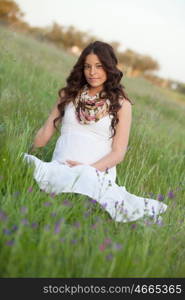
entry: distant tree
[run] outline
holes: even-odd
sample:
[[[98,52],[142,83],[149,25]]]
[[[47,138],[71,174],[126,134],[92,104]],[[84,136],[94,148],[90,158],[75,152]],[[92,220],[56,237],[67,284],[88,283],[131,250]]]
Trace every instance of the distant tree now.
[[[21,11],[19,7],[14,1],[8,0],[0,0],[0,20],[1,24],[7,25],[11,25],[14,24],[19,23],[21,19],[24,15],[22,11]]]

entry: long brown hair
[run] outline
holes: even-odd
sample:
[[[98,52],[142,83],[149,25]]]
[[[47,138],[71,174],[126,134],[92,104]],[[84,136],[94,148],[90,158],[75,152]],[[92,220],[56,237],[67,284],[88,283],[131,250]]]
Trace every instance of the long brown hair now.
[[[58,104],[58,108],[60,112],[60,116],[54,120],[54,128],[58,129],[55,124],[57,120],[61,119],[64,115],[64,109],[66,104],[74,100],[82,88],[87,82],[84,73],[84,65],[86,56],[92,53],[98,56],[99,60],[100,60],[107,75],[107,79],[103,85],[103,89],[100,93],[100,98],[109,98],[110,102],[109,114],[113,116],[111,123],[113,134],[111,138],[115,135],[116,131],[116,126],[119,121],[117,114],[118,110],[121,108],[120,101],[120,97],[126,99],[133,105],[134,103],[128,97],[124,90],[125,88],[120,82],[124,74],[117,68],[118,61],[115,54],[112,46],[106,43],[100,41],[96,41],[91,43],[83,50],[66,81],[67,83],[66,87],[62,88],[58,91],[59,99],[60,103]]]

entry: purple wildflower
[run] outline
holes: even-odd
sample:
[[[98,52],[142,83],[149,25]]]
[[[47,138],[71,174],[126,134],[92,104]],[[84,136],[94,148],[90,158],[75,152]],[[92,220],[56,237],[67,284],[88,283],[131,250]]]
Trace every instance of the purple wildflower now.
[[[98,202],[94,199],[89,200],[92,202],[90,203],[96,204]]]
[[[65,199],[62,203],[63,205],[68,206],[72,206],[72,204],[69,200]]]
[[[106,245],[103,243],[104,244],[100,244],[99,249],[100,251],[104,251],[106,249]]]
[[[108,238],[107,237],[104,241],[105,246],[106,245],[110,245],[112,242],[112,240]]]
[[[134,230],[137,228],[137,224],[136,223],[132,223],[134,224],[131,224],[131,229]]]
[[[33,228],[37,228],[38,227],[38,223],[32,223],[31,226]]]
[[[168,192],[168,198],[174,198],[175,196],[174,192],[172,190]]]
[[[28,192],[32,193],[31,192],[33,191],[33,187],[31,185],[28,189]]]
[[[76,239],[75,239],[71,240],[72,245],[73,244],[75,244],[79,241]]]
[[[18,230],[18,226],[17,225],[13,225],[12,228],[13,233],[14,232]]]
[[[64,236],[63,238],[60,239],[61,242],[64,242],[65,240]]]
[[[0,178],[0,182],[3,178],[3,177],[1,174]]]
[[[42,204],[45,206],[51,206],[53,204],[51,202],[47,201]]]
[[[119,250],[120,249],[123,247],[122,244],[118,243],[116,243],[115,242],[114,247]]]
[[[28,208],[24,206],[20,208],[21,213],[27,213],[28,209]]]
[[[7,218],[7,216],[5,212],[1,211],[0,212],[0,220],[5,221]]]
[[[112,260],[113,259],[113,255],[114,254],[110,253],[106,256],[106,260]]]
[[[23,225],[28,225],[29,223],[27,219],[22,219],[21,222]]]
[[[164,196],[161,194],[159,194],[157,198],[159,201],[163,201],[164,200]]]
[[[5,235],[10,235],[12,233],[10,229],[5,228],[4,227],[3,232]]]
[[[57,222],[55,225],[54,233],[55,231],[55,233],[59,233],[60,231],[60,222]]]
[[[11,240],[6,241],[6,245],[9,246],[13,246],[14,244],[14,240],[13,239]]]
[[[102,204],[102,207],[105,209],[107,207],[107,203],[106,202]]]
[[[50,216],[51,214],[51,217],[56,217],[57,215],[57,213],[55,212],[51,212]]]
[[[50,192],[50,197],[53,198],[54,198],[56,194],[57,193],[53,192],[51,194]]]

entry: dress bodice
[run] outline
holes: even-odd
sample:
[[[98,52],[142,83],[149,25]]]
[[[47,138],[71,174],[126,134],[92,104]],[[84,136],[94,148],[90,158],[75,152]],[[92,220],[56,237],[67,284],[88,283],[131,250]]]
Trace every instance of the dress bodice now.
[[[108,114],[96,122],[91,124],[80,124],[76,116],[75,111],[75,107],[72,101],[66,105],[64,115],[62,119],[61,128],[61,134],[57,141],[55,148],[53,153],[52,160],[56,160],[62,163],[67,159],[73,160],[81,162],[85,164],[90,164],[94,163],[109,153],[110,153],[112,144],[111,131],[111,118],[113,117]],[[109,170],[115,181],[116,177],[116,167],[114,167]]]

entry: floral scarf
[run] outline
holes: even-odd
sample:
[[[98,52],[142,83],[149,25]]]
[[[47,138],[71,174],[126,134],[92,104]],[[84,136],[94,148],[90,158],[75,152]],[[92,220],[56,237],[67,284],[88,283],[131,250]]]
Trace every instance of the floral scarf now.
[[[106,115],[107,115],[109,111],[110,101],[109,99],[100,99],[99,97],[99,93],[98,93],[94,96],[90,96],[88,93],[88,85],[86,84],[83,88],[81,93],[77,96],[75,100],[76,114],[78,121],[82,124],[91,124],[96,122]]]

